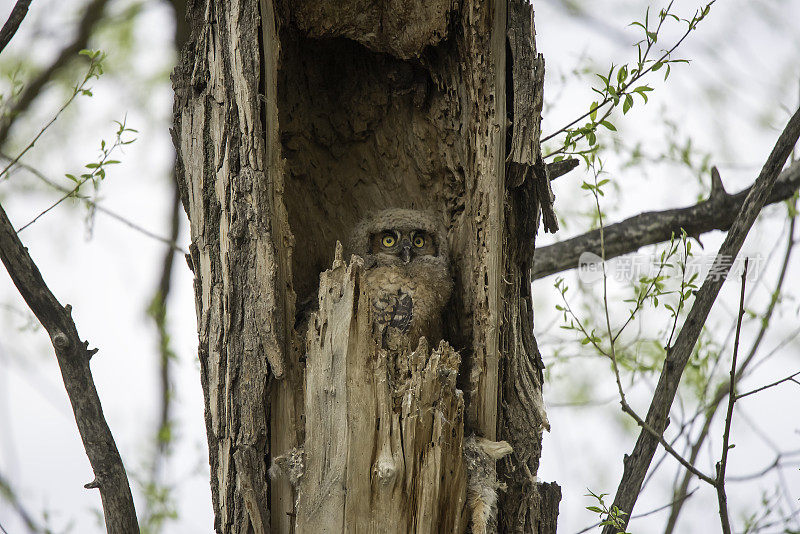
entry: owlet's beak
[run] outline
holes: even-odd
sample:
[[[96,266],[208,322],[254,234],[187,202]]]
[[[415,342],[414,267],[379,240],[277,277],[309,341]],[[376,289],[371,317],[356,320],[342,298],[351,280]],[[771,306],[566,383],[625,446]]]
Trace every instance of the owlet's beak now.
[[[402,248],[400,254],[400,256],[404,263],[409,263],[411,258],[411,247],[409,242],[405,241],[402,244]]]

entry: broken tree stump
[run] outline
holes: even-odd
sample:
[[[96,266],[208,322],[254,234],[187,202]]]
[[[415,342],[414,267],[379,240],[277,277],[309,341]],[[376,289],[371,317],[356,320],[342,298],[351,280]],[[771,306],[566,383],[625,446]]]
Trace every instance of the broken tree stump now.
[[[300,481],[296,517],[296,533],[463,533],[466,528],[466,477],[462,452],[464,407],[462,392],[455,387],[460,355],[445,342],[431,351],[423,338],[414,350],[387,351],[379,346],[373,335],[370,300],[361,282],[364,271],[363,261],[355,255],[347,265],[338,253],[332,268],[321,275],[318,310],[310,321],[307,340],[305,412],[305,472]]]

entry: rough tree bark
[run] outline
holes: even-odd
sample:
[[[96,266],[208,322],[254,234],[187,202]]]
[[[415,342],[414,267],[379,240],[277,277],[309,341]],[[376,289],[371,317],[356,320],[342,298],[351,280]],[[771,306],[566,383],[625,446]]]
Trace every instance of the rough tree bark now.
[[[531,6],[523,0],[427,0],[359,2],[355,0],[193,0],[187,9],[192,34],[173,77],[176,92],[174,137],[182,199],[191,223],[190,265],[194,272],[201,363],[216,532],[318,532],[311,493],[322,499],[326,517],[338,518],[328,531],[381,531],[381,510],[408,509],[396,531],[463,532],[466,527],[461,440],[468,434],[509,442],[515,452],[497,463],[501,483],[499,531],[555,533],[559,489],[536,481],[542,432],[548,425],[541,398],[542,366],[534,338],[529,274],[538,222],[555,231],[549,182],[538,146],[544,61],[536,54]],[[359,306],[359,261],[333,257],[336,245],[367,212],[391,206],[438,210],[447,221],[455,289],[446,312],[446,343],[433,351],[424,346],[408,354],[416,370],[403,386],[385,383],[392,371],[365,335],[370,323]],[[271,459],[304,445],[307,463],[299,494],[285,479],[267,480]],[[393,399],[403,391],[448,420],[449,426],[419,428]],[[393,438],[432,442],[416,463],[395,453]],[[404,470],[391,475],[404,483],[385,492],[372,482],[393,465]],[[307,302],[320,302],[305,340]],[[347,467],[332,467],[321,449],[331,450]],[[359,437],[360,442],[336,441],[337,432]],[[319,491],[324,479],[332,483],[329,493]]]

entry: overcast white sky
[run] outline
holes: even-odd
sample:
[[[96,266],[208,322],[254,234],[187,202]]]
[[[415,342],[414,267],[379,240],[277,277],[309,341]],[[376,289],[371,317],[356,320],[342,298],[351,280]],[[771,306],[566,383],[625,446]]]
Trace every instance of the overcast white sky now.
[[[737,191],[753,180],[792,110],[797,107],[800,82],[800,1],[721,0],[679,53],[693,62],[675,67],[668,83],[654,76],[650,103],[615,121],[623,140],[641,140],[648,154],[664,151],[666,122],[678,124],[676,138],[691,137],[699,151],[712,153],[729,191]],[[100,350],[91,365],[107,418],[132,478],[145,478],[158,411],[156,337],[145,310],[157,284],[163,245],[99,213],[88,239],[83,208],[63,206],[47,215],[21,235],[49,286],[63,303],[71,303],[80,334]],[[169,132],[172,97],[167,75],[173,62],[171,11],[155,0],[145,2],[132,30],[135,55],[122,57],[117,38],[105,31],[91,46],[108,52],[109,74],[94,85],[94,98],[79,101],[25,159],[55,180],[93,160],[101,139],[112,140],[117,119],[139,130],[138,141],[127,147],[102,187],[103,205],[157,233],[166,234],[170,197],[167,181],[173,158]],[[98,532],[99,494],[81,487],[92,478],[46,334],[30,326],[31,317],[7,276],[0,272],[0,471],[13,481],[27,508],[36,515],[46,512],[54,531]],[[629,452],[636,437],[617,412],[612,378],[605,363],[581,357],[576,365],[554,363],[551,352],[570,339],[555,328],[557,295],[550,277],[534,283],[537,339],[553,370],[545,392],[553,431],[545,437],[540,479],[561,483],[563,495],[559,532],[572,533],[592,523],[585,489],[614,494],[621,470],[623,452]],[[592,100],[590,74],[573,75],[573,70],[593,65],[600,71],[635,58],[636,31],[626,24],[641,17],[648,2],[598,1],[574,3],[595,11],[586,16],[569,15],[559,2],[535,2],[537,43],[547,62],[544,132],[549,133],[584,111]],[[168,477],[174,488],[179,516],[166,533],[213,532],[191,275],[182,258],[177,260],[170,302],[170,331],[178,359],[174,366],[177,445]],[[672,164],[650,165],[646,171],[623,169],[619,158],[609,157],[605,168],[618,187],[604,199],[612,221],[644,211],[694,203],[701,189],[692,172]],[[4,84],[10,56],[23,54],[42,65],[70,34],[82,1],[34,0],[27,21],[0,61]],[[798,387],[783,386],[741,404],[741,412],[784,450],[800,449],[797,417]],[[18,227],[58,198],[22,171],[0,185],[0,202]],[[554,239],[579,234],[589,222],[578,213],[590,211],[593,201],[579,185],[591,176],[582,168],[556,181],[556,210],[570,222]],[[773,460],[771,450],[743,417],[734,421],[735,448],[731,458],[730,474],[750,473]],[[716,528],[715,497],[704,487],[689,503],[680,532],[705,532]],[[773,207],[745,244],[746,252],[766,257],[783,236],[782,210]],[[800,368],[798,345],[794,340],[758,369],[749,386],[761,385]],[[734,519],[751,510],[774,481],[731,485],[729,492]],[[735,284],[728,284],[709,325],[715,336],[724,339],[735,313]],[[798,323],[797,300],[787,300],[764,347],[765,353],[779,344]],[[668,486],[676,470],[670,466],[653,482],[635,510],[643,512],[669,501]],[[754,292],[753,309],[761,310],[776,275],[779,250]],[[35,117],[48,118],[63,100],[63,92],[53,91],[36,106]],[[10,534],[26,531],[10,507],[0,501],[0,522]],[[560,406],[590,382],[592,399],[604,402],[592,407]],[[659,532],[664,514],[631,525],[632,532]],[[640,381],[632,394],[636,407],[645,412],[648,381]],[[797,468],[786,471],[796,510],[800,493]],[[20,144],[35,134],[35,119],[13,131]],[[700,3],[678,0],[676,11],[688,16]],[[715,252],[720,235],[703,238],[706,255]],[[120,14],[132,1],[115,0],[111,10]],[[4,20],[13,2],[0,0],[0,17]],[[649,325],[661,326],[663,315],[648,313]],[[795,261],[789,280],[800,277]],[[753,328],[747,328],[744,346],[748,347]],[[663,35],[663,43],[672,43],[675,33]],[[144,502],[137,490],[137,506],[141,512]],[[189,245],[185,231],[179,243]],[[701,467],[710,472],[709,457]],[[554,237],[541,237],[540,246]]]

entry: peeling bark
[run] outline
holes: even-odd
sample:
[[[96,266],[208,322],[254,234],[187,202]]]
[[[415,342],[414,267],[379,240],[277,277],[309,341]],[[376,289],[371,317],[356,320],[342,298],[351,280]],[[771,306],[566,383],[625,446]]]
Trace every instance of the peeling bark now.
[[[190,264],[195,275],[201,375],[206,407],[206,422],[211,468],[211,480],[216,532],[270,532],[267,474],[269,448],[270,378],[287,374],[287,330],[294,324],[289,263],[291,240],[282,210],[282,173],[275,108],[276,90],[262,77],[265,66],[260,43],[270,35],[268,24],[262,29],[258,2],[213,2],[193,1],[189,6],[191,38],[173,77],[176,95],[174,129],[181,194],[191,225]],[[277,53],[273,45],[265,48],[267,58]]]

